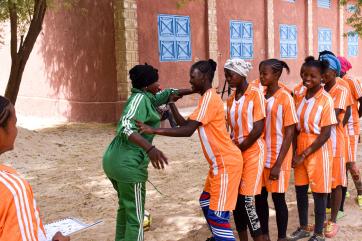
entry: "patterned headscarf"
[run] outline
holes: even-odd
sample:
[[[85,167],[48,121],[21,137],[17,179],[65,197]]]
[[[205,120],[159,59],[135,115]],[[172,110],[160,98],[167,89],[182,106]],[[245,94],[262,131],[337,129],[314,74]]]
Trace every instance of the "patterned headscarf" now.
[[[345,57],[339,56],[337,57],[340,62],[341,66],[341,72],[346,73],[348,73],[346,72],[352,68],[352,66],[351,64]]]
[[[228,69],[244,77],[247,77],[248,74],[251,69],[253,68],[251,63],[249,62],[247,62],[241,59],[228,59],[225,64],[223,68]]]
[[[336,56],[335,56],[331,54],[324,54],[326,55],[321,55],[320,58],[321,61],[325,60],[328,61],[329,65],[329,68],[336,71],[338,76],[340,75],[341,69],[341,65],[339,61]]]

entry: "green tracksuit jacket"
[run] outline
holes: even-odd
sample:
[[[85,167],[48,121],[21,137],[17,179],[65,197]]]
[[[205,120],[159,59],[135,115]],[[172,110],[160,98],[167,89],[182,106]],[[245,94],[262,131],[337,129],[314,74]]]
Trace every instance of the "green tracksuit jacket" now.
[[[177,90],[173,89],[166,89],[156,94],[156,95],[133,88],[131,91],[132,92],[125,106],[120,120],[118,124],[116,135],[106,151],[103,158],[103,169],[108,177],[118,182],[131,183],[147,182],[148,175],[147,168],[149,163],[149,159],[146,153],[142,148],[128,140],[128,137],[133,133],[138,131],[134,119],[138,120],[152,127],[158,128],[160,124],[160,116],[156,109],[156,107],[167,103],[168,99],[171,94],[177,94]],[[147,140],[152,143],[154,135],[140,134]]]

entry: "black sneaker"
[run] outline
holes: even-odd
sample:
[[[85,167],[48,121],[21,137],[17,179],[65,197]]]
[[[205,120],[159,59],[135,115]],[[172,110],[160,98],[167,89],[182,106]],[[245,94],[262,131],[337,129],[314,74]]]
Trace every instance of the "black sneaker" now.
[[[215,238],[214,237],[210,237],[209,239],[208,237],[206,241],[215,241]]]
[[[318,235],[314,234],[308,241],[325,241],[325,237],[323,236]]]
[[[287,239],[289,241],[294,241],[308,237],[310,237],[310,232],[303,229],[299,227],[299,228],[290,235]]]

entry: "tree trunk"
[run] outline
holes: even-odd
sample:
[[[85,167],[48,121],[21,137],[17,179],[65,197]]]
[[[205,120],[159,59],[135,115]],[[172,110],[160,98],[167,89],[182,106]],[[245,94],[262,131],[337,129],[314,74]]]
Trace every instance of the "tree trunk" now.
[[[16,35],[17,27],[16,14],[11,15],[12,11],[16,13],[16,5],[11,6],[9,3],[10,16],[11,32],[11,52],[12,62],[10,74],[8,82],[5,93],[5,97],[9,98],[10,101],[15,105],[17,98],[21,81],[25,67],[35,43],[37,38],[41,31],[44,18],[46,10],[46,0],[35,0],[34,7],[34,13],[30,24],[29,29],[24,41],[20,43],[19,49],[16,53],[17,43],[17,33]],[[15,10],[10,8],[15,6]]]

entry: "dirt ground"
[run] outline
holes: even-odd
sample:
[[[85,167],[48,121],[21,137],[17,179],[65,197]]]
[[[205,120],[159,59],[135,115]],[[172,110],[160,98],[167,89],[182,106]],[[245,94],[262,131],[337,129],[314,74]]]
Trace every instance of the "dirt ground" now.
[[[104,223],[92,229],[72,236],[72,240],[83,241],[103,241],[114,240],[115,220],[117,205],[117,198],[111,184],[104,175],[101,164],[102,156],[107,146],[113,138],[115,126],[111,125],[89,124],[71,124],[51,128],[32,131],[20,128],[15,150],[2,156],[2,162],[14,167],[31,183],[45,223],[69,216],[77,217],[87,222],[91,222],[101,219]],[[158,171],[150,167],[149,179],[163,195],[159,194],[149,182],[147,186],[147,193],[146,208],[151,214],[153,219],[151,230],[145,233],[145,241],[205,241],[209,234],[198,204],[198,198],[203,186],[208,167],[201,150],[197,135],[191,138],[172,138],[156,137],[155,144],[168,156],[170,164],[165,171]],[[354,199],[356,194],[351,180],[349,183],[351,198],[346,201],[346,217],[340,221],[341,229],[335,240],[362,241],[362,211],[357,208]],[[288,233],[292,232],[298,225],[298,216],[293,185],[291,184],[287,197],[290,215]],[[271,201],[271,210],[270,227],[272,240],[276,240],[276,234],[275,215]],[[311,202],[310,213],[314,209]],[[361,162],[361,151],[358,156]],[[314,221],[312,214],[309,220]]]

